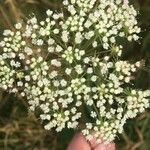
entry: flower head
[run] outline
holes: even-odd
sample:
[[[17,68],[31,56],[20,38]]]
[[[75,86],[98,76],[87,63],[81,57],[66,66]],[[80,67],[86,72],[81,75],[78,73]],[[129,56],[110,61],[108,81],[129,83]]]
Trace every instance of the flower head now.
[[[66,14],[46,10],[47,17],[40,22],[35,16],[27,21],[26,26],[18,22],[15,26],[16,31],[5,30],[3,39],[0,43],[1,48],[0,65],[0,87],[10,92],[17,93],[27,98],[31,111],[40,110],[40,117],[44,124],[45,129],[49,130],[55,128],[57,132],[61,131],[64,127],[71,128],[77,128],[81,123],[85,112],[92,120],[86,122],[82,125],[83,129],[82,132],[89,139],[91,132],[95,131],[95,137],[101,137],[107,143],[114,140],[118,132],[121,133],[128,118],[132,118],[149,107],[150,90],[146,90],[134,89],[134,73],[142,66],[141,62],[132,63],[128,61],[121,60],[121,56],[124,49],[120,39],[130,42],[138,40],[138,35],[140,28],[138,27],[136,18],[137,14],[133,6],[128,4],[128,1],[118,0],[83,0],[64,0],[63,2]],[[82,111],[82,108],[86,108],[87,111]]]

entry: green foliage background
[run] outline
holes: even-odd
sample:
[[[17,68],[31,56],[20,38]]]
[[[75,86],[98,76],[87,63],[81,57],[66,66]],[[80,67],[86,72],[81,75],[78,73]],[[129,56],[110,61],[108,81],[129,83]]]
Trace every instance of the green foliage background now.
[[[40,125],[38,118],[35,117],[35,115],[28,111],[28,106],[26,100],[17,98],[13,95],[9,95],[5,91],[0,91],[0,150],[65,150],[67,145],[69,142],[75,131],[69,130],[64,131],[58,134],[54,131],[48,132],[43,129],[42,125]],[[128,59],[133,61],[138,60],[144,59],[146,62],[146,66],[139,71],[136,80],[136,86],[145,89],[150,87],[150,0],[130,0],[135,6],[139,12],[139,23],[142,28],[141,38],[139,43],[131,43],[130,45],[126,45],[126,51],[124,54],[123,59]],[[0,37],[2,37],[3,30],[9,28],[13,29],[13,24],[19,21],[23,22],[34,12],[37,16],[41,18],[44,16],[45,10],[49,8],[58,10],[62,8],[61,0],[0,0]],[[125,127],[125,133],[119,136],[116,140],[117,150],[150,150],[150,110],[147,110],[147,112],[143,113],[133,120],[129,120]]]

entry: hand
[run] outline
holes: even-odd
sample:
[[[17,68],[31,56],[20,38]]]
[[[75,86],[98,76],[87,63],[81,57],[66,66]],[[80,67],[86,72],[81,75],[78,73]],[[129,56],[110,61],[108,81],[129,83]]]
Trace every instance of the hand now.
[[[104,145],[103,143],[99,144],[96,144],[96,139],[92,138],[94,139],[88,142],[85,138],[81,133],[79,133],[75,135],[71,141],[67,149],[68,150],[115,150],[115,144],[113,143],[107,144],[109,145]]]

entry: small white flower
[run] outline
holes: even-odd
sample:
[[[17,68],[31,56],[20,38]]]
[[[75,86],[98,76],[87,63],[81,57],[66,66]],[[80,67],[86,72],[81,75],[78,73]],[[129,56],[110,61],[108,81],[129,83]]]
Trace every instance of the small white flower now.
[[[65,73],[68,75],[72,74],[71,73],[71,69],[67,68],[66,67]]]
[[[54,13],[50,10],[47,10],[46,13],[49,17],[50,16]]]
[[[94,75],[91,77],[91,81],[96,82],[97,78],[98,77]]]
[[[51,64],[57,67],[60,67],[61,66],[61,62],[56,59],[52,59],[54,60],[51,60]]]
[[[22,24],[21,23],[17,23],[15,26],[15,28],[19,30],[20,29],[22,28]]]

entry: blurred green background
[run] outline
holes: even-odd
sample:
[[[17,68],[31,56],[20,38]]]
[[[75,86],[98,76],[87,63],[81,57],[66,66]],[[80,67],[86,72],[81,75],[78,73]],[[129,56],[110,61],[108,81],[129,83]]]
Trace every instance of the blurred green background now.
[[[28,111],[28,106],[26,100],[21,99],[17,99],[14,95],[9,95],[3,91],[0,91],[0,150],[65,150],[68,143],[73,135],[75,131],[70,130],[66,130],[59,134],[54,131],[48,132],[43,129],[42,125],[40,125],[38,118],[35,117],[35,115]],[[127,59],[135,61],[142,59],[146,61],[146,66],[139,70],[138,74],[136,78],[136,87],[144,89],[150,88],[150,0],[130,0],[132,4],[136,7],[139,12],[138,20],[140,25],[142,29],[141,36],[142,37],[138,43],[132,43],[126,46],[126,50],[123,56],[123,59]],[[2,39],[3,30],[9,28],[13,29],[13,24],[19,21],[23,22],[34,12],[40,19],[45,15],[45,10],[49,8],[58,10],[62,7],[61,2],[63,0],[0,0],[0,36]],[[147,112],[143,113],[133,120],[129,120],[125,126],[125,131],[123,135],[119,135],[115,142],[117,146],[117,150],[150,150],[150,110],[147,110]]]

